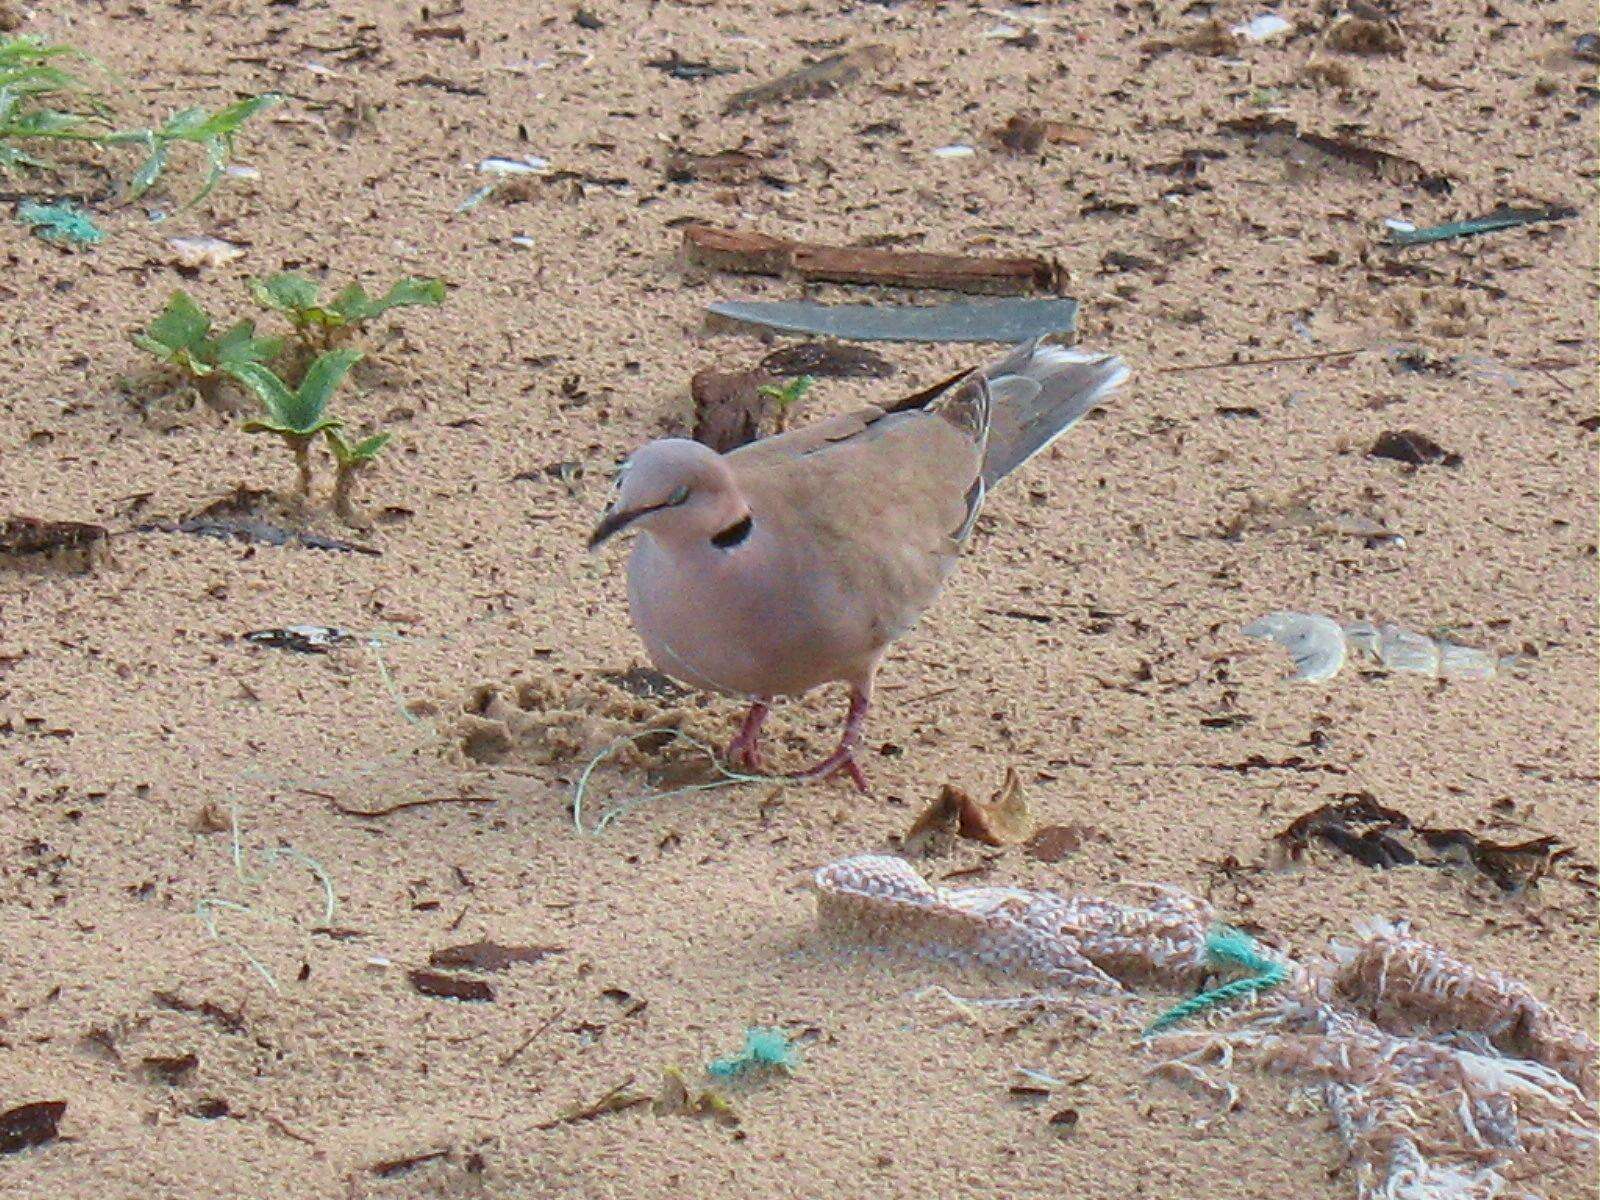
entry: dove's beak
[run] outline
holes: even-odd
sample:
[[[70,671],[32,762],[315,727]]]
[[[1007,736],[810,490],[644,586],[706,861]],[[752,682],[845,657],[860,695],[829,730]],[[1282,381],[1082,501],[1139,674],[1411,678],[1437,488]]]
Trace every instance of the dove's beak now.
[[[607,511],[596,526],[587,543],[587,549],[592,552],[598,548],[613,535],[620,532],[637,519],[666,506],[661,504],[628,510],[614,508]]]

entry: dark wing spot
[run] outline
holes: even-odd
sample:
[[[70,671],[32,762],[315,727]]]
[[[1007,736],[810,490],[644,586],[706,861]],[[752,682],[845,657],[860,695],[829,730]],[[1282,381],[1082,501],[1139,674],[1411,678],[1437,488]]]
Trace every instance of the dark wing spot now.
[[[731,548],[739,545],[747,539],[753,528],[753,521],[751,516],[747,514],[744,518],[714,535],[711,539],[713,546],[724,549]]]

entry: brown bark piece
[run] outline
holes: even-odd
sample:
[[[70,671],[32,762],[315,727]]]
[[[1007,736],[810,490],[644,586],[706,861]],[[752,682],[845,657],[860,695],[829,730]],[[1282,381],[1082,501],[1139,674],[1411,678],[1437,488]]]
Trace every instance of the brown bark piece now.
[[[771,275],[794,274],[805,280],[921,288],[1001,295],[1019,295],[1034,291],[1053,291],[1061,281],[1058,265],[1033,257],[987,257],[851,247],[831,247],[791,242],[754,232],[723,230],[695,224],[684,229],[684,247],[687,260],[694,265],[740,273]]]
[[[829,93],[860,78],[866,71],[880,69],[894,60],[893,51],[886,45],[870,44],[829,56],[813,64],[792,71],[773,80],[736,93],[724,105],[724,115],[747,111],[770,103]]]

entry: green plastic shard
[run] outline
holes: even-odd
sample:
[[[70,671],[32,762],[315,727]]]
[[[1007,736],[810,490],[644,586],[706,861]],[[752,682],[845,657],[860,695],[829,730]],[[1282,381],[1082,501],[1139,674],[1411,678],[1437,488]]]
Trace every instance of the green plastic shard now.
[[[734,1055],[712,1061],[706,1068],[709,1074],[719,1077],[731,1077],[753,1069],[763,1067],[790,1071],[800,1062],[786,1035],[782,1030],[752,1027],[745,1031],[745,1042],[741,1051]]]
[[[1502,230],[1537,223],[1565,220],[1578,215],[1576,209],[1564,205],[1538,208],[1502,208],[1480,217],[1463,221],[1416,229],[1389,228],[1388,244],[1400,246],[1415,246]]]
[[[1079,303],[1069,298],[1007,300],[988,303],[959,303],[929,306],[827,305],[806,301],[726,301],[708,306],[712,317],[738,324],[759,326],[789,333],[829,336],[847,340],[906,342],[991,342],[1012,344],[1047,335],[1074,332]]]
[[[84,248],[99,245],[106,235],[89,216],[68,202],[46,205],[24,200],[18,207],[17,216],[37,236],[56,245],[71,248]]]

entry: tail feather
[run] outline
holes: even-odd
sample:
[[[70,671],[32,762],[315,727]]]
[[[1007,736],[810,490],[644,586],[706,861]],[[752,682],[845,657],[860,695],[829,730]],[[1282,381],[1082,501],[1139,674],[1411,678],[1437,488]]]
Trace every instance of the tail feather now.
[[[1131,372],[1118,356],[1040,344],[1037,340],[1018,346],[1007,357],[983,369],[991,400],[982,472],[985,483],[990,487],[1046,448],[1107,397]]]

